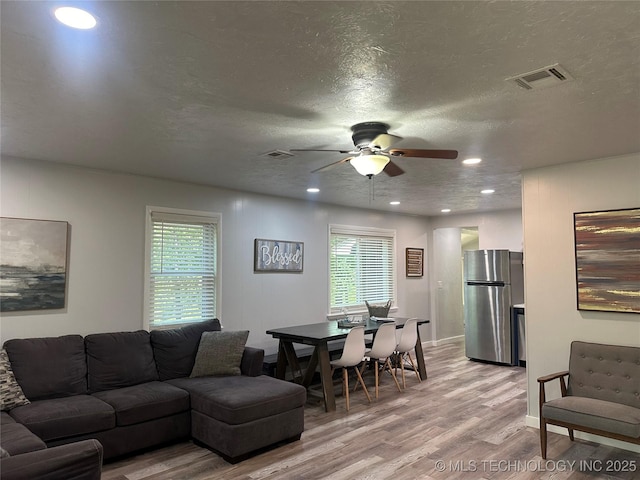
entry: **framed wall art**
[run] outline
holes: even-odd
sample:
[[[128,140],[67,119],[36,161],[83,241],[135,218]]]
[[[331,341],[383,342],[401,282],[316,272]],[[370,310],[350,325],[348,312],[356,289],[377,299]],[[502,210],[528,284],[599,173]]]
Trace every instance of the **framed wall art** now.
[[[259,239],[255,239],[254,246],[254,272],[273,272],[296,273],[301,273],[303,269],[304,242]]]
[[[575,257],[577,293],[577,309],[582,310],[640,313],[640,234],[640,208],[574,213]]]
[[[0,297],[0,312],[54,309],[65,308],[66,282],[67,276],[68,222],[0,217],[0,280],[1,284]]]
[[[406,277],[423,277],[423,263],[424,249],[420,248],[406,248]]]

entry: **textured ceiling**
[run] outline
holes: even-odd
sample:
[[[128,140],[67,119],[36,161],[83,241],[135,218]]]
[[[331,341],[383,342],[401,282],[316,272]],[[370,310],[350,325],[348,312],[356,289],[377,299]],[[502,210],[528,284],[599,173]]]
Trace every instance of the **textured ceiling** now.
[[[209,2],[91,1],[83,4],[100,19],[97,30],[75,32],[57,23],[50,12],[54,2],[1,1],[0,8],[2,154],[173,179],[295,198],[310,198],[305,188],[316,185],[322,191],[311,198],[330,203],[423,215],[439,215],[442,208],[452,208],[452,213],[520,207],[520,171],[528,168],[640,152],[640,10],[637,2],[346,2]],[[352,148],[350,125],[365,121],[381,121],[391,124],[390,132],[405,138],[393,147],[455,149],[460,152],[459,160],[404,158],[393,160],[407,172],[399,177],[375,176],[373,199],[369,181],[347,164],[313,175],[310,171],[345,157],[331,152],[299,152],[291,158],[266,158],[265,152],[295,148]],[[504,79],[558,62],[576,79],[553,88],[525,91]],[[475,167],[462,166],[460,159],[480,155],[485,160]],[[493,196],[479,194],[482,188],[495,188]]]

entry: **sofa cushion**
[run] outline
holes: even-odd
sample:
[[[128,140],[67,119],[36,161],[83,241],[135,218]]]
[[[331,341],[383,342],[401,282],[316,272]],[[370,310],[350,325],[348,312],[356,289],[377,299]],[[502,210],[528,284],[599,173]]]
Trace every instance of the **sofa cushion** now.
[[[206,376],[231,375],[241,375],[241,362],[249,331],[231,331],[229,332],[204,332],[201,337],[195,362],[191,374],[191,378]]]
[[[6,352],[4,349],[0,349],[0,410],[7,411],[18,406],[29,404],[30,402],[25,396],[22,389],[16,380],[14,375]]]
[[[167,330],[154,330],[150,332],[151,343],[160,380],[165,380],[189,376],[193,368],[202,333],[208,331],[221,331],[221,326],[218,318],[180,328]]]
[[[542,408],[542,415],[549,420],[557,420],[634,438],[640,438],[640,408],[631,407],[626,405],[597,399],[573,396],[566,396],[545,403]]]
[[[2,447],[7,451],[9,455],[15,455],[38,450],[45,449],[46,445],[43,441],[23,425],[18,423],[14,423],[12,424],[7,424],[2,426]]]
[[[129,387],[96,393],[92,395],[112,406],[116,413],[116,424],[120,426],[136,424],[190,410],[189,392],[163,382],[154,381]]]
[[[140,330],[132,332],[105,333],[86,335],[85,341],[87,356],[88,378],[89,391],[93,393],[101,391],[116,389],[158,380],[158,375],[153,356],[149,335],[147,331]]]
[[[14,419],[8,413],[3,411],[4,412],[0,412],[0,425],[3,425],[11,423],[16,423]],[[1,430],[0,428],[0,432],[1,434]]]
[[[55,398],[87,393],[87,369],[83,337],[79,335],[64,335],[66,336],[20,339],[12,339],[5,342],[4,347],[8,354],[13,372],[25,395],[31,401],[49,398]]]
[[[35,401],[28,405],[15,408],[11,412],[11,416],[18,422],[24,425],[46,442],[57,439],[80,435],[110,429],[116,426],[114,409],[109,405],[99,399],[89,395],[77,395],[68,397],[47,400]]]
[[[225,377],[207,377],[174,379],[167,382],[186,390],[191,394],[191,408],[227,424],[240,424],[288,411],[303,406],[306,400],[306,389],[300,385],[266,376],[251,377],[245,376],[229,376]]]

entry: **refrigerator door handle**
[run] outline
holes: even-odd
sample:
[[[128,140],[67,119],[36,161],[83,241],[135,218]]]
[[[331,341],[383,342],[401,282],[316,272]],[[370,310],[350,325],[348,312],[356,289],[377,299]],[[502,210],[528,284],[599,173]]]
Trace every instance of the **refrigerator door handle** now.
[[[472,286],[493,286],[504,287],[507,283],[500,281],[491,282],[481,281],[466,281],[466,284]]]

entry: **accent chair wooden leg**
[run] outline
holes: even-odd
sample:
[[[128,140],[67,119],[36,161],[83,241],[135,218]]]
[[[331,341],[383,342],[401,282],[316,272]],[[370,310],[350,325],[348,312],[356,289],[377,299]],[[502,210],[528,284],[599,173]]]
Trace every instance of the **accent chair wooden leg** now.
[[[571,441],[574,441],[574,430],[568,428],[569,437]]]
[[[541,416],[540,421],[540,435],[541,453],[542,459],[546,459],[547,453],[547,425],[543,418]]]

